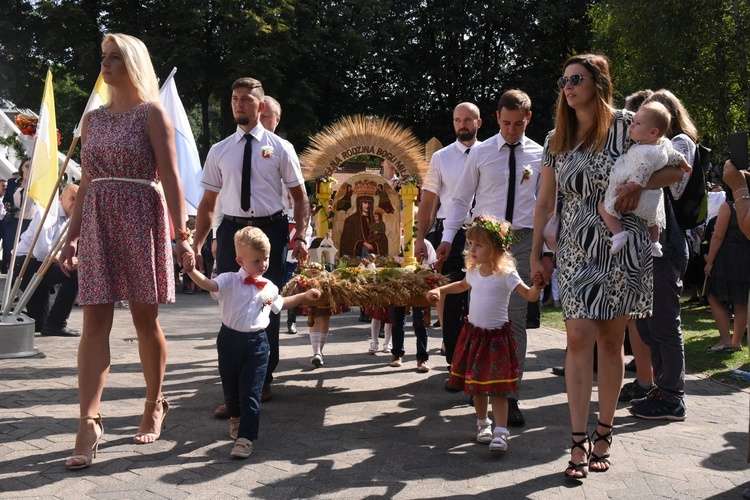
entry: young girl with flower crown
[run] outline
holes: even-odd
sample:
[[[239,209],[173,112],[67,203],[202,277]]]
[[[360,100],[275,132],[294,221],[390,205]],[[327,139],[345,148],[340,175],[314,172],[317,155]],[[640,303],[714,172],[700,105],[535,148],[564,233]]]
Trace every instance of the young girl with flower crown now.
[[[431,290],[426,295],[429,302],[442,302],[443,295],[458,293],[471,289],[468,319],[460,334],[450,370],[449,385],[460,388],[473,397],[477,421],[477,441],[488,445],[491,452],[503,452],[507,450],[509,433],[507,429],[508,403],[506,395],[517,391],[519,376],[519,365],[516,345],[508,316],[508,306],[511,294],[514,290],[529,302],[538,301],[543,286],[541,282],[530,288],[524,284],[516,271],[515,262],[508,249],[512,242],[508,223],[494,220],[487,217],[477,217],[466,229],[467,248],[465,252],[466,276],[463,280]],[[492,422],[488,417],[488,405],[491,401],[496,427],[492,431]]]

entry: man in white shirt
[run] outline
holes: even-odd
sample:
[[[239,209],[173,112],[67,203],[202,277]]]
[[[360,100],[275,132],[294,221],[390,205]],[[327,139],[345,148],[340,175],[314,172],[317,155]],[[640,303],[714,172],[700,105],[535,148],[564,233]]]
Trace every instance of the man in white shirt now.
[[[470,150],[482,143],[477,138],[477,132],[482,123],[479,109],[474,103],[464,102],[456,106],[453,112],[453,124],[457,141],[434,153],[430,162],[430,167],[424,179],[418,218],[418,236],[415,242],[415,254],[418,259],[427,255],[425,238],[436,248],[442,240],[444,227],[443,223],[454,201]],[[446,361],[450,365],[463,322],[463,318],[468,312],[468,292],[446,296],[442,327]],[[468,221],[469,207],[465,211],[453,238],[454,244],[448,254],[443,256],[442,274],[449,276],[452,282],[462,280],[465,275],[463,254],[465,239],[465,234],[462,225]],[[435,203],[441,203],[435,215],[434,209]],[[451,386],[446,385],[446,390],[455,392]]]
[[[235,133],[213,146],[206,159],[201,184],[204,194],[198,208],[193,246],[195,250],[198,268],[202,269],[199,251],[212,225],[217,198],[221,192],[223,219],[216,233],[217,243],[216,268],[218,273],[235,272],[240,268],[236,261],[233,237],[236,231],[247,226],[259,227],[268,237],[271,243],[270,263],[265,276],[279,288],[283,287],[283,281],[288,239],[287,219],[283,212],[282,182],[286,185],[294,201],[294,212],[298,235],[303,235],[309,220],[309,205],[297,155],[290,143],[263,128],[260,122],[260,116],[265,107],[263,87],[260,82],[252,78],[239,78],[232,86],[232,107],[234,119],[238,126]],[[272,374],[279,361],[279,314],[273,314],[267,332],[271,350],[267,374],[263,390],[262,401],[270,401]],[[294,257],[304,260],[307,256],[306,240],[297,236],[292,243]]]
[[[81,331],[67,327],[67,322],[78,293],[78,279],[76,270],[70,276],[64,275],[55,257],[55,262],[49,267],[27,304],[26,311],[29,317],[35,320],[36,331],[40,331],[42,336],[56,336],[77,337],[81,336]],[[31,251],[31,257],[22,279],[21,288],[25,289],[34,274],[39,270],[72,212],[79,186],[74,184],[67,184],[59,198],[60,202],[57,213],[48,213],[47,220],[33,248],[31,246],[35,234],[42,221],[43,210],[37,211],[28,228],[23,232],[16,248],[17,256],[15,270],[19,273],[26,255]],[[50,286],[60,284],[54,303],[50,310]]]
[[[525,136],[525,130],[531,119],[531,100],[527,94],[519,90],[509,90],[502,95],[498,103],[497,119],[501,132],[472,149],[467,159],[463,174],[455,189],[454,200],[448,208],[442,240],[436,251],[438,258],[446,258],[457,243],[463,248],[463,243],[453,238],[464,223],[474,197],[475,205],[471,210],[472,217],[483,215],[510,222],[515,236],[518,240],[510,249],[517,262],[517,272],[526,285],[533,286],[530,276],[530,254],[536,199],[539,189],[541,170],[542,146]],[[522,377],[526,353],[526,319],[528,303],[515,291],[511,296],[509,307],[509,315],[518,349],[519,366]],[[518,407],[517,394],[509,394],[508,425],[524,425],[524,418]]]

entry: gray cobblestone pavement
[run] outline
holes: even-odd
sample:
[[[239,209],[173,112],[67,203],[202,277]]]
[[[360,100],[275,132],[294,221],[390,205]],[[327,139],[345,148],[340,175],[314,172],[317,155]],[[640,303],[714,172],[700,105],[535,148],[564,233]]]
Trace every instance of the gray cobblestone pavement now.
[[[311,351],[302,318],[298,335],[281,334],[281,362],[277,370],[273,400],[262,407],[260,437],[249,460],[231,460],[227,421],[213,419],[213,408],[222,401],[214,341],[219,324],[218,307],[206,293],[177,296],[177,303],[162,308],[160,320],[168,338],[169,361],[164,390],[172,405],[161,440],[152,445],[133,445],[145,394],[129,310],[117,309],[111,340],[112,368],[102,402],[105,434],[92,468],[73,472],[65,470],[64,461],[72,449],[77,422],[76,358],[78,339],[37,336],[40,356],[0,361],[0,498],[261,498],[435,498],[452,497],[511,498],[739,498],[750,481],[747,462],[748,393],[696,376],[688,376],[687,387],[688,420],[680,423],[647,422],[629,417],[624,404],[617,410],[612,469],[606,474],[591,474],[583,483],[565,482],[562,472],[568,462],[569,430],[563,379],[551,374],[550,367],[563,363],[565,338],[563,333],[545,328],[531,330],[521,406],[527,421],[525,428],[512,428],[508,453],[497,455],[475,441],[474,414],[464,395],[445,392],[446,365],[438,353],[440,331],[430,329],[431,372],[416,372],[414,336],[407,330],[407,354],[402,368],[390,368],[388,354],[368,355],[369,326],[358,322],[354,312],[334,317],[324,367],[315,370],[309,362]],[[74,311],[69,325],[81,328],[81,309]]]

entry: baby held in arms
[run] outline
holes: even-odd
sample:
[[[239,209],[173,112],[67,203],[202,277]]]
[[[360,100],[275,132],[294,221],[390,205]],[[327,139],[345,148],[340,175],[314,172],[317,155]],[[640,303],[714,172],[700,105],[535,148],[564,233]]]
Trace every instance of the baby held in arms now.
[[[599,204],[598,208],[600,215],[608,228],[613,233],[612,240],[611,253],[616,254],[627,244],[629,232],[623,228],[621,216],[614,208],[617,197],[616,189],[622,186],[645,187],[652,174],[665,166],[678,164],[686,172],[690,172],[691,168],[684,160],[683,155],[675,150],[669,140],[664,137],[670,126],[671,116],[665,106],[657,102],[650,102],[641,106],[635,115],[629,129],[630,138],[637,143],[617,159],[612,169],[604,201]],[[652,255],[658,257],[663,256],[659,242],[660,229],[666,227],[666,221],[662,191],[643,189],[637,207],[632,213],[646,221],[649,227]]]

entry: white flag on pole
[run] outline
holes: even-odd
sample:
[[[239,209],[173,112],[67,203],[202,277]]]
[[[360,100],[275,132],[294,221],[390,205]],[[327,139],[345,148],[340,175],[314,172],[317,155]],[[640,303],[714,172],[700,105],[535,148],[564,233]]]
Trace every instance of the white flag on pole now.
[[[178,69],[174,68],[162,86],[159,93],[161,102],[174,124],[176,149],[179,173],[183,188],[188,215],[195,215],[203,193],[200,183],[202,172],[199,155],[192,131],[185,111],[178,94],[174,80],[174,75]]]

